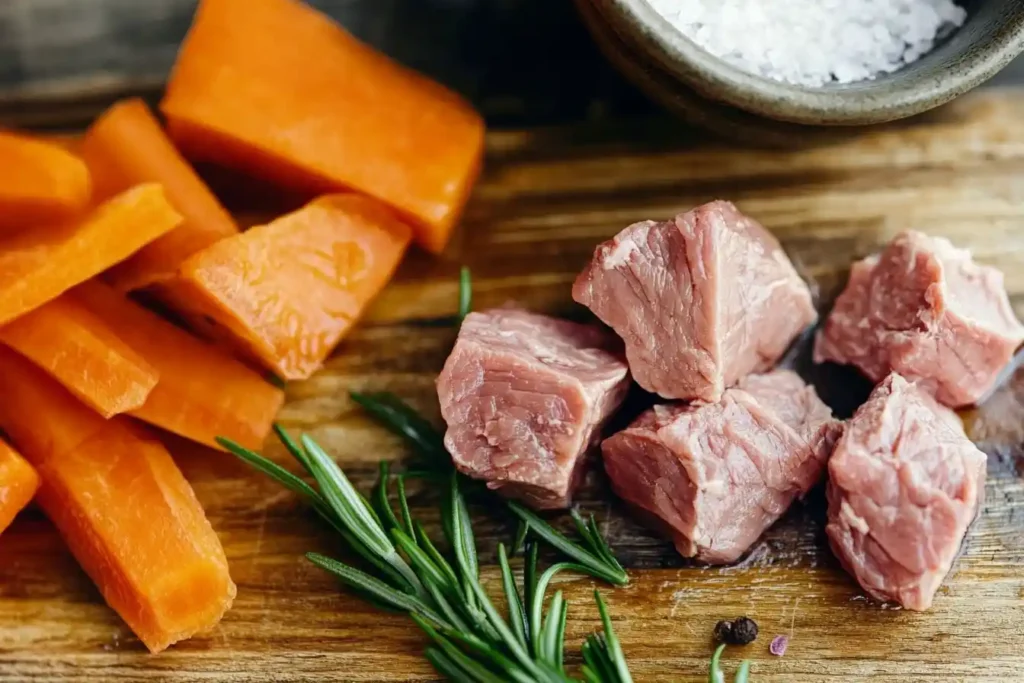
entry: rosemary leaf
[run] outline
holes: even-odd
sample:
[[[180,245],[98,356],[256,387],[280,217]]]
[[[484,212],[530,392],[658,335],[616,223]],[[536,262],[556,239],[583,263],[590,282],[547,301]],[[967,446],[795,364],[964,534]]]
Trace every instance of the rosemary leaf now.
[[[452,627],[445,619],[417,597],[395,590],[383,582],[357,569],[331,558],[315,553],[307,553],[306,557],[313,563],[331,573],[350,586],[398,609],[411,613],[418,614],[440,626],[447,628]]]
[[[551,600],[547,617],[542,628],[540,642],[541,658],[557,668],[562,668],[556,661],[558,645],[556,640],[558,636],[558,624],[565,606],[564,598],[562,591],[557,591]]]
[[[479,683],[479,679],[475,678],[468,672],[460,667],[447,655],[441,649],[432,647],[425,650],[424,656],[439,673],[455,683]]]
[[[708,683],[725,683],[724,674],[720,667],[720,659],[725,647],[725,643],[718,646],[713,654],[709,667],[709,674]]]
[[[562,602],[562,608],[560,617],[557,623],[557,630],[555,636],[554,663],[557,669],[564,670],[564,656],[565,634],[569,604],[566,600]]]
[[[303,467],[307,474],[312,475],[308,457],[304,450],[298,446],[283,427],[277,423],[273,423],[273,429],[278,438],[289,452]]]
[[[460,324],[471,311],[472,305],[472,289],[471,272],[468,267],[464,266],[460,269],[459,303],[458,314],[458,321]]]
[[[750,670],[750,661],[744,660],[738,669],[733,683],[748,683]]]
[[[462,671],[471,676],[472,680],[484,683],[505,683],[506,679],[501,677],[479,662],[472,659],[459,649],[447,638],[441,634],[429,623],[416,615],[412,615],[413,619],[428,636]]]
[[[437,567],[429,556],[417,546],[415,541],[404,532],[400,527],[392,528],[391,533],[396,545],[405,553],[421,581],[425,585],[429,583],[448,590],[457,590],[457,586],[450,585],[447,576]]]
[[[522,549],[526,540],[530,528],[528,523],[521,519],[520,519],[517,526],[516,534],[511,551],[512,556],[518,555]]]
[[[400,475],[397,479],[397,484],[399,505],[402,518],[406,533],[415,540],[416,536],[412,517],[405,490],[405,475]]]
[[[378,481],[374,487],[371,498],[379,518],[385,522],[386,529],[401,529],[402,525],[395,515],[389,501],[389,493],[388,489],[390,478],[390,469],[388,461],[381,461],[379,464],[379,476]]]
[[[433,464],[450,463],[450,459],[444,446],[442,437],[432,425],[407,404],[396,396],[386,392],[367,394],[350,392],[351,398],[391,431],[407,440],[422,454],[428,457]]]
[[[522,603],[507,556],[504,544],[499,543],[498,548],[499,565],[502,573],[503,587],[508,607],[508,620],[517,639],[526,648],[528,644],[527,629]]]
[[[515,502],[509,501],[506,505],[514,514],[528,523],[534,532],[565,555],[574,560],[582,567],[581,571],[596,578],[602,579],[614,585],[627,585],[628,577],[617,561],[615,566],[611,565],[602,558],[573,543],[562,534],[530,510]]]
[[[295,493],[301,496],[315,506],[320,505],[327,509],[326,503],[317,491],[310,486],[304,481],[276,463],[228,439],[221,437],[217,437],[216,442],[233,454]]]
[[[614,666],[617,676],[615,680],[619,683],[632,683],[632,679],[620,644],[614,632],[606,605],[599,591],[595,590],[594,595],[600,614],[604,629],[604,637],[609,658]]]
[[[583,658],[585,663],[583,671],[588,680],[597,683],[616,683],[614,667],[609,657],[605,641],[600,634],[591,634],[586,638],[582,650]]]
[[[369,504],[353,487],[343,472],[315,441],[304,434],[302,444],[309,458],[309,462],[322,494],[350,534],[369,550],[396,570],[421,599],[426,597],[426,592],[417,576],[397,552],[393,544],[384,531],[379,520]]]

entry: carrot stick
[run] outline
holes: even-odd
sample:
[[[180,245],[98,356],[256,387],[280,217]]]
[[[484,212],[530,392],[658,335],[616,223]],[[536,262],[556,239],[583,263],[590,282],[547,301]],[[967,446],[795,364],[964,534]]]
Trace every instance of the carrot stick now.
[[[70,219],[86,209],[90,199],[90,176],[87,168],[81,159],[57,145],[33,137],[0,131],[0,230],[7,231]]]
[[[312,194],[352,189],[374,196],[400,211],[415,228],[418,243],[434,253],[444,248],[476,178],[483,145],[483,122],[470,106],[446,88],[399,65],[354,38],[334,22],[298,0],[203,0],[181,50],[161,105],[172,138],[193,158],[236,167]]]
[[[12,351],[0,347],[0,372],[6,389],[19,400],[0,402],[0,427],[8,433],[29,462],[36,468],[42,481],[37,500],[111,607],[115,609],[151,651],[157,652],[178,641],[214,627],[231,604],[237,590],[230,577],[224,551],[193,492],[164,447],[137,424],[121,416],[107,421],[83,405],[51,378]],[[73,434],[54,438],[54,425],[73,424]]]
[[[65,294],[0,328],[0,342],[19,352],[62,384],[84,403],[104,417],[110,417],[142,406],[160,378],[158,372],[116,334],[103,319],[75,300],[69,294]]]
[[[139,99],[130,99],[115,104],[93,123],[81,141],[80,151],[92,174],[94,193],[99,199],[107,199],[140,183],[157,182],[164,186],[169,202],[185,218],[180,226],[146,246],[126,261],[113,267],[104,277],[121,291],[134,290],[171,277],[185,258],[223,238],[237,234],[238,228],[233,219],[173,145],[143,101]]]
[[[338,341],[391,276],[409,242],[412,231],[385,206],[368,197],[349,194],[323,196],[295,212],[218,243],[188,259],[181,268],[182,282],[192,288],[182,299],[189,315],[218,322],[237,347],[285,379],[304,379],[317,370]]]
[[[20,510],[28,504],[35,494],[39,486],[39,478],[35,470],[15,451],[6,442],[0,441],[0,534],[6,529]]]
[[[100,282],[94,280],[81,285],[66,296],[99,319],[159,372],[160,381],[142,405],[130,411],[132,416],[198,442],[218,448],[215,438],[221,435],[254,450],[261,447],[283,402],[283,392],[265,381],[260,375],[218,349],[203,342]]]
[[[55,298],[68,289],[126,258],[143,246],[174,228],[181,222],[181,217],[169,204],[161,187],[155,183],[138,186],[107,201],[82,220],[38,231],[22,232],[0,240],[0,326],[34,309]]]

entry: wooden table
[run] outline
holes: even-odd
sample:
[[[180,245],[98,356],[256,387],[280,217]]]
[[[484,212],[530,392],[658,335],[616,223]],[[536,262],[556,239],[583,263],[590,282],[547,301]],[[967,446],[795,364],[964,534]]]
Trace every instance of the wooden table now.
[[[361,414],[346,395],[349,389],[391,389],[436,417],[433,380],[452,342],[458,263],[469,263],[476,275],[476,304],[482,308],[515,299],[537,310],[580,316],[570,299],[569,284],[596,244],[638,218],[661,217],[715,197],[729,197],[775,232],[826,303],[841,285],[849,262],[909,226],[948,236],[1004,270],[1017,312],[1024,310],[1024,92],[992,91],[963,99],[926,120],[858,137],[828,148],[765,152],[696,145],[691,133],[663,120],[491,133],[486,170],[454,246],[443,260],[412,253],[364,323],[341,345],[325,370],[306,382],[291,384],[281,420],[290,429],[308,431],[333,453],[360,486],[369,486],[377,459],[405,456],[404,446]],[[717,619],[747,614],[759,621],[764,637],[741,653],[754,659],[754,682],[807,683],[833,679],[877,681],[1024,681],[1024,491],[1017,470],[1024,412],[1015,398],[1022,377],[988,404],[1004,425],[994,429],[987,504],[967,543],[966,552],[929,613],[921,614],[881,608],[863,599],[857,587],[838,567],[823,543],[821,499],[793,509],[741,566],[711,570],[690,565],[624,513],[595,474],[580,497],[583,508],[595,512],[632,578],[628,588],[604,590],[637,681],[704,681],[712,628]],[[425,641],[405,618],[370,609],[301,557],[308,550],[343,555],[334,538],[291,496],[227,456],[174,441],[170,444],[224,542],[239,589],[235,606],[215,631],[151,657],[102,600],[38,510],[28,510],[0,539],[0,680],[145,681],[390,681],[435,680],[421,656]],[[568,641],[574,654],[583,636],[597,626],[590,581],[572,577],[558,583],[571,600]],[[482,508],[476,516],[487,576],[492,579],[495,543],[511,534],[511,526]],[[413,502],[415,513],[436,530],[435,499],[419,492]],[[766,646],[775,633],[793,637],[785,657],[771,657]],[[821,389],[834,396],[848,390],[833,383]],[[282,450],[273,444],[267,452],[284,462]]]
[[[849,263],[908,226],[948,236],[1004,270],[1018,315],[1024,309],[1024,91],[989,89],[934,114],[821,149],[754,151],[708,145],[699,134],[663,119],[601,64],[564,3],[545,0],[387,0],[323,0],[365,37],[462,89],[497,123],[532,127],[491,133],[487,166],[457,240],[443,259],[412,253],[364,323],[341,345],[323,373],[290,387],[281,420],[289,429],[308,431],[335,455],[359,486],[369,487],[378,459],[406,456],[403,445],[364,417],[346,396],[349,389],[390,389],[437,417],[433,382],[453,339],[458,264],[472,265],[479,308],[515,299],[537,310],[580,316],[569,295],[570,284],[596,244],[634,220],[664,216],[716,197],[732,199],[775,231],[800,269],[816,284],[824,307],[842,285]],[[934,608],[925,615],[881,608],[864,600],[823,544],[821,496],[793,510],[739,567],[704,569],[685,562],[662,540],[631,520],[595,473],[581,495],[581,506],[596,514],[631,575],[630,587],[603,589],[637,681],[703,681],[714,622],[747,613],[759,622],[764,637],[741,652],[753,660],[756,683],[807,683],[839,679],[878,682],[1024,680],[1024,491],[1017,471],[1024,428],[1020,376],[967,421],[991,453],[988,503]],[[239,591],[235,606],[215,631],[151,657],[105,604],[39,511],[30,508],[0,539],[0,681],[411,681],[437,678],[421,657],[425,639],[403,618],[370,609],[301,557],[308,550],[344,555],[334,539],[293,497],[226,456],[170,439],[170,444],[224,542]],[[66,128],[83,124],[113,97],[128,91],[156,91],[190,12],[190,0],[10,0],[0,8],[0,120]],[[569,576],[558,583],[570,599],[569,652],[597,625],[590,581]],[[508,539],[512,528],[491,510],[477,509],[477,533],[490,580],[497,540]],[[435,497],[424,491],[413,496],[414,512],[436,531]],[[789,651],[780,659],[766,652],[774,634],[791,635]],[[1024,62],[1002,75],[1001,84],[1024,83]],[[834,399],[850,390],[832,378],[820,388]],[[58,20],[69,6],[77,8],[77,21]],[[284,463],[283,450],[272,444],[267,453]],[[730,672],[741,653],[729,652]]]

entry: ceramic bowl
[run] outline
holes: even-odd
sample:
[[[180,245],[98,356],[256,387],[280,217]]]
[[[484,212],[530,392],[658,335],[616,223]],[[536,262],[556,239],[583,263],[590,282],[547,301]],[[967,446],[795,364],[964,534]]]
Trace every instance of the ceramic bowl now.
[[[677,30],[644,0],[576,0],[582,17],[604,53],[616,67],[648,94],[694,123],[744,140],[753,137],[768,143],[831,136],[836,126],[863,126],[904,118],[935,108],[984,82],[1024,51],[1024,0],[976,0],[965,2],[969,15],[965,24],[919,60],[895,72],[857,83],[816,87],[793,86],[746,72],[707,52]]]

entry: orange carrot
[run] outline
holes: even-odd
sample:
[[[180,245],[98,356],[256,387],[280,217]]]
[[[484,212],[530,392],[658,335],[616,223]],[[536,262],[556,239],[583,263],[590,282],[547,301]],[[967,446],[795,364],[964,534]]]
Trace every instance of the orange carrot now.
[[[0,229],[9,230],[33,226],[43,223],[58,222],[70,219],[86,209],[91,195],[89,171],[82,160],[59,146],[33,137],[0,131]]]
[[[141,407],[157,383],[159,373],[116,334],[103,319],[78,302],[68,293],[0,328],[0,342],[13,348],[52,376],[88,406],[107,417]]]
[[[162,106],[171,136],[194,158],[246,169],[279,183],[308,190],[311,194],[349,189],[359,190],[392,205],[414,225],[418,242],[433,253],[443,250],[476,178],[483,145],[483,124],[477,113],[453,92],[399,65],[360,42],[328,18],[298,0],[203,0],[179,54]]]
[[[156,119],[141,99],[131,99],[120,102],[109,109],[89,128],[81,142],[80,151],[91,172],[95,196],[104,200],[140,183],[155,182],[162,184],[172,205],[185,218],[180,226],[146,246],[133,256],[110,270],[104,278],[121,291],[134,290],[172,277],[183,259],[225,237],[237,234],[238,228],[233,219],[168,139]]]
[[[15,451],[6,442],[0,441],[0,534],[4,531],[10,524],[19,511],[27,505],[35,494],[39,486],[39,479],[35,470]]]
[[[126,258],[143,246],[174,228],[181,222],[181,217],[169,204],[161,187],[155,184],[145,184],[123,193],[104,203],[82,220],[38,231],[21,232],[0,240],[0,326],[34,309],[55,298],[68,289]]]
[[[254,450],[261,447],[283,402],[283,392],[265,381],[260,375],[218,349],[203,342],[105,285],[91,280],[66,295],[99,319],[159,372],[160,381],[142,405],[131,411],[133,416],[195,441],[219,448],[214,437],[223,436]]]
[[[409,242],[412,233],[387,207],[368,197],[351,194],[323,196],[295,212],[218,243],[188,259],[181,269],[182,282],[192,287],[185,298],[191,315],[215,320],[229,332],[236,345],[285,379],[304,379],[317,370],[338,341],[391,276]]]
[[[0,401],[0,424],[36,469],[42,482],[38,495],[39,504],[54,523],[79,563],[99,588],[109,605],[115,609],[151,651],[157,652],[178,641],[214,627],[231,604],[237,590],[230,577],[224,551],[193,492],[164,447],[146,433],[142,427],[121,416],[107,421],[83,405],[51,378],[12,351],[0,347],[0,371],[5,389],[18,400]],[[74,425],[73,438],[66,435],[54,440],[53,427],[65,424]]]

